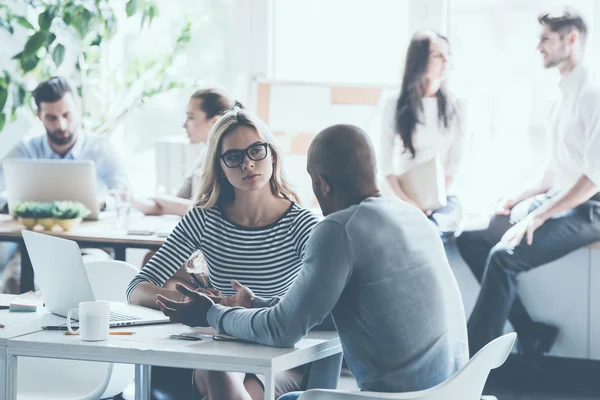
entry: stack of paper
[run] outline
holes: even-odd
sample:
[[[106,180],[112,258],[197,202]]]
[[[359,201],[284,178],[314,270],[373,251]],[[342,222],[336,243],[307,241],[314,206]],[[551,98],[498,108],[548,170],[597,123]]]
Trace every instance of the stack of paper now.
[[[40,308],[43,304],[42,299],[35,294],[35,293],[31,291],[20,295],[12,299],[9,306],[9,311],[14,312],[36,312],[39,304]]]

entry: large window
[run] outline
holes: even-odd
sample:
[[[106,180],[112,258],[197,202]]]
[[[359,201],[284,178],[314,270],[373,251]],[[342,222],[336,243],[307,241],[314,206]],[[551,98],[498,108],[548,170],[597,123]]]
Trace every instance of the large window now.
[[[561,1],[525,1],[497,0],[493,1],[451,0],[449,11],[449,33],[453,55],[452,86],[457,95],[465,101],[467,110],[466,121],[468,133],[461,185],[463,201],[468,209],[476,212],[488,210],[490,205],[499,197],[518,192],[541,174],[546,162],[549,138],[547,131],[547,123],[551,105],[558,94],[557,84],[559,77],[555,70],[544,70],[541,58],[536,49],[540,32],[537,15],[548,7],[565,4]],[[593,24],[595,2],[591,0],[568,1],[571,6],[578,8],[587,18],[589,24]],[[592,36],[588,44],[588,58],[595,58]]]
[[[274,2],[274,17],[273,34],[274,41],[273,60],[274,79],[281,81],[327,82],[332,83],[395,84],[398,80],[400,66],[409,37],[409,0],[287,0]]]
[[[185,111],[189,97],[196,89],[210,87],[222,87],[230,90],[233,83],[233,72],[231,59],[232,35],[232,1],[222,0],[181,0],[175,1],[159,0],[160,15],[153,23],[149,30],[140,32],[138,21],[129,21],[121,38],[121,46],[115,46],[120,50],[119,54],[111,54],[110,59],[121,58],[150,56],[170,50],[186,21],[192,21],[191,40],[183,54],[174,60],[171,73],[180,81],[184,82],[188,85],[186,89],[175,90],[153,97],[139,109],[130,114],[121,130],[116,132],[112,140],[122,149],[126,159],[131,183],[135,192],[141,195],[154,195],[157,188],[156,176],[162,172],[157,170],[155,141],[166,136],[181,138],[182,143],[186,142],[185,132],[182,126],[185,120]],[[175,155],[169,161],[179,161]]]

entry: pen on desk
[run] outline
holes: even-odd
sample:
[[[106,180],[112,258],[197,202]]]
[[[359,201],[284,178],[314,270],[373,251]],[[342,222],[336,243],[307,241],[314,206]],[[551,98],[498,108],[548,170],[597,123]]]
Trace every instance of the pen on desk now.
[[[134,335],[135,333],[136,332],[124,331],[112,331],[108,333],[110,334],[108,335]],[[78,333],[73,333],[66,331],[68,332],[64,332],[64,335],[73,336],[77,336],[80,334]]]

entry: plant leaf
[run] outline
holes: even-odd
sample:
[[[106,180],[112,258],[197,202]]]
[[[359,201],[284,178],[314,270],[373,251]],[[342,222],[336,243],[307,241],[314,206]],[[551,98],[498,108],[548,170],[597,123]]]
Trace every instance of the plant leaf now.
[[[13,84],[15,85],[12,85],[12,104],[13,108],[16,108],[20,107],[24,104],[25,94],[26,94],[25,89],[22,85],[17,84]]]
[[[140,27],[143,28],[145,23],[148,18],[149,15],[147,10],[144,10],[142,16],[141,23]]]
[[[167,87],[167,90],[179,88],[182,88],[186,86],[181,82],[170,82]]]
[[[48,39],[48,31],[38,31],[28,38],[23,51],[24,56],[28,57],[32,56],[45,44]]]
[[[48,36],[46,44],[46,47],[48,47],[53,43],[56,38],[56,35],[54,33],[50,33]]]
[[[23,54],[23,52],[20,52],[18,53],[11,58],[13,60],[20,60]]]
[[[8,87],[0,87],[0,113],[3,113],[4,108],[7,102],[8,96]]]
[[[103,39],[103,37],[99,34],[98,33],[94,39],[90,44],[90,46],[100,46],[101,43]]]
[[[14,33],[14,29],[10,22],[7,20],[3,18],[0,18],[0,27],[1,27],[8,31],[11,35]]]
[[[73,21],[73,25],[79,34],[80,38],[83,39],[86,37],[90,30],[90,23],[94,16],[85,9],[83,11],[77,14]]]
[[[134,15],[137,11],[138,5],[138,1],[136,0],[129,0],[126,5],[126,13],[128,17],[130,17]]]
[[[58,67],[62,64],[65,56],[65,46],[60,43],[58,43],[55,47],[52,53],[52,58],[57,68]]]
[[[40,27],[40,29],[44,30],[48,30],[50,27],[54,18],[55,18],[57,11],[57,7],[55,6],[50,6],[43,12],[39,15],[38,19],[38,23]]]
[[[64,7],[62,17],[63,22],[68,26],[70,26],[71,25],[74,18],[74,11],[71,9],[75,6],[71,3]]]
[[[27,29],[31,29],[31,30],[35,29],[32,24],[28,21],[26,17],[22,16],[14,16],[14,18],[17,22],[20,25],[24,28]]]
[[[6,115],[4,113],[0,113],[0,132],[2,131],[5,125],[6,121]]]
[[[39,63],[40,59],[37,55],[33,55],[28,57],[25,54],[21,59],[20,64],[21,62],[21,67],[25,73],[29,72],[35,69]]]
[[[149,8],[148,15],[149,13],[149,25],[151,25],[153,20],[157,15],[158,17],[158,6],[157,8],[156,4],[151,4]]]

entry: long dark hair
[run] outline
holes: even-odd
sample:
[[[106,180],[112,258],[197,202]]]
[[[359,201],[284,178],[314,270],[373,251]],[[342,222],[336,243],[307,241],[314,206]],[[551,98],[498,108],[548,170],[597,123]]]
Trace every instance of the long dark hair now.
[[[407,51],[405,67],[400,96],[397,101],[395,113],[395,127],[402,140],[405,150],[409,151],[414,159],[416,152],[413,143],[413,134],[418,123],[424,123],[420,120],[423,110],[423,104],[425,77],[428,65],[431,44],[433,39],[441,39],[448,42],[447,38],[435,32],[417,32],[412,38]],[[443,81],[436,95],[438,107],[438,120],[447,130],[456,112],[454,103]]]

